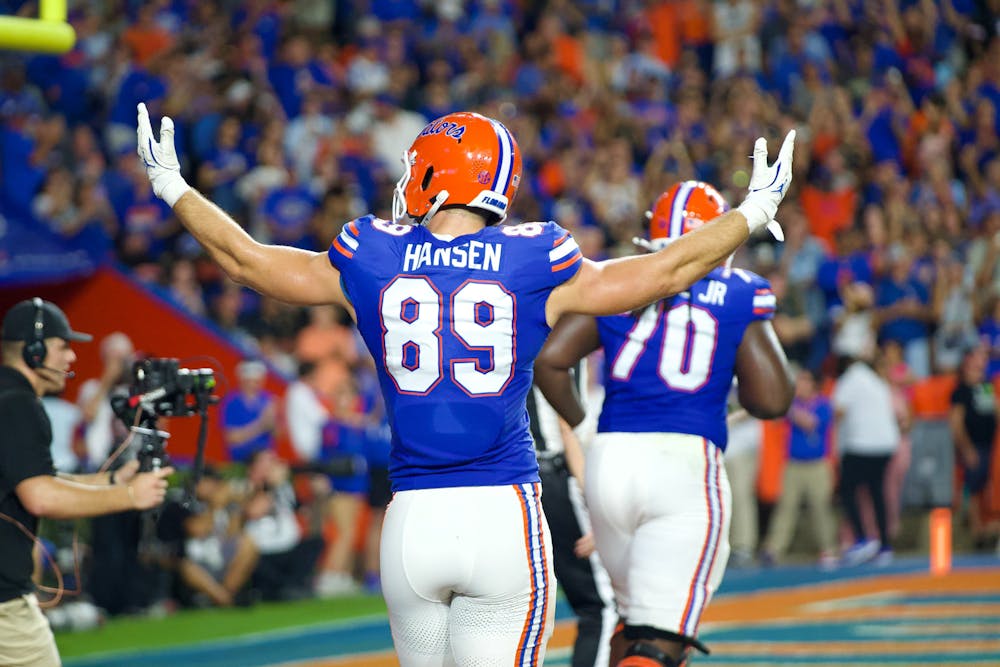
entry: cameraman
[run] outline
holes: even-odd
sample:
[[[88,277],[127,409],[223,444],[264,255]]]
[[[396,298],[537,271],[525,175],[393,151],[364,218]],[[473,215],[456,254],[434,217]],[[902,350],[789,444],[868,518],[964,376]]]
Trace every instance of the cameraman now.
[[[83,475],[55,474],[50,453],[51,425],[41,403],[42,395],[63,391],[76,355],[70,346],[71,341],[89,341],[91,336],[72,331],[65,315],[56,305],[36,297],[16,304],[3,317],[0,376],[0,518],[0,640],[0,665],[59,666],[60,662],[53,634],[33,592],[33,537],[38,527],[38,518],[75,519],[135,509],[148,509],[161,504],[168,484],[164,478],[173,472],[169,467],[154,473],[136,474],[137,464],[129,464],[112,475],[107,473]]]

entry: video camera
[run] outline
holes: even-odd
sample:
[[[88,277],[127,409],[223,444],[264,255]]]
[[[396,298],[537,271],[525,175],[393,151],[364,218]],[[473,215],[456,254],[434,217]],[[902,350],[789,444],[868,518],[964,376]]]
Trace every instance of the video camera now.
[[[165,442],[170,433],[155,428],[158,417],[189,416],[200,414],[204,431],[207,406],[218,401],[218,397],[211,395],[216,383],[213,370],[208,368],[194,369],[180,367],[179,361],[174,358],[150,358],[136,360],[132,366],[131,381],[127,394],[117,393],[111,397],[111,404],[114,414],[126,424],[140,440],[137,457],[140,463],[140,471],[150,471],[166,465]],[[199,436],[198,460],[203,454],[203,436]]]
[[[216,384],[213,370],[208,368],[195,369],[181,368],[177,359],[171,358],[147,358],[134,362],[132,370],[132,383],[129,390],[128,407],[133,409],[139,407],[145,411],[157,416],[190,416],[197,412],[203,400],[209,399]]]

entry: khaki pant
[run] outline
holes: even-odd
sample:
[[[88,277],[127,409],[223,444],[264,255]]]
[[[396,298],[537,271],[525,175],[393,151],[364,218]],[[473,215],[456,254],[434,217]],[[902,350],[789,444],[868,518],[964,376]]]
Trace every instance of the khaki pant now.
[[[815,537],[821,552],[834,553],[836,545],[836,522],[832,500],[833,492],[833,472],[828,461],[823,459],[809,462],[788,461],[784,471],[782,492],[775,510],[768,533],[765,548],[775,558],[782,556],[793,538],[798,519],[802,498],[806,500]]]
[[[751,449],[732,454],[727,453],[724,459],[725,467],[729,478],[732,496],[732,513],[730,531],[730,541],[732,552],[751,556],[756,552],[758,536],[758,502],[756,488],[758,474],[760,453],[757,449]]]
[[[39,607],[37,598],[33,593],[0,603],[0,667],[59,667],[61,663],[53,635],[48,621]]]

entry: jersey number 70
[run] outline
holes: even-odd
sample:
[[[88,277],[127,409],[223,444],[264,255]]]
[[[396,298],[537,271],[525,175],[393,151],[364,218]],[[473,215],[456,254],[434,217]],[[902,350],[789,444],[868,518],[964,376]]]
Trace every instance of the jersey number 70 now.
[[[661,305],[657,304],[646,309],[629,332],[611,367],[611,375],[614,379],[628,381],[661,319],[665,326],[662,346],[657,364],[658,375],[670,389],[688,392],[698,391],[705,385],[710,375],[718,337],[718,321],[709,311],[694,305],[678,304],[663,313]]]
[[[399,276],[383,289],[380,300],[380,314],[385,367],[401,394],[428,394],[448,372],[455,384],[470,396],[492,396],[500,394],[512,378],[515,359],[515,297],[496,281],[468,280],[446,297],[424,276]],[[451,318],[450,331],[444,332],[443,317],[444,298],[450,299]],[[463,351],[489,353],[489,364],[482,364],[480,355],[461,356]],[[443,368],[444,348],[454,351],[447,370]]]

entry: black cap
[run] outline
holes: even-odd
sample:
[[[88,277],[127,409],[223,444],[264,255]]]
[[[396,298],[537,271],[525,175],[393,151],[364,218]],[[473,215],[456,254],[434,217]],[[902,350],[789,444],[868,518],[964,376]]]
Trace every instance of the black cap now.
[[[7,341],[21,341],[30,342],[36,338],[35,332],[36,320],[40,309],[42,325],[41,339],[56,337],[71,341],[87,342],[93,340],[91,335],[73,331],[64,312],[52,302],[42,300],[37,298],[20,301],[8,311],[4,317],[2,325],[2,340]]]

